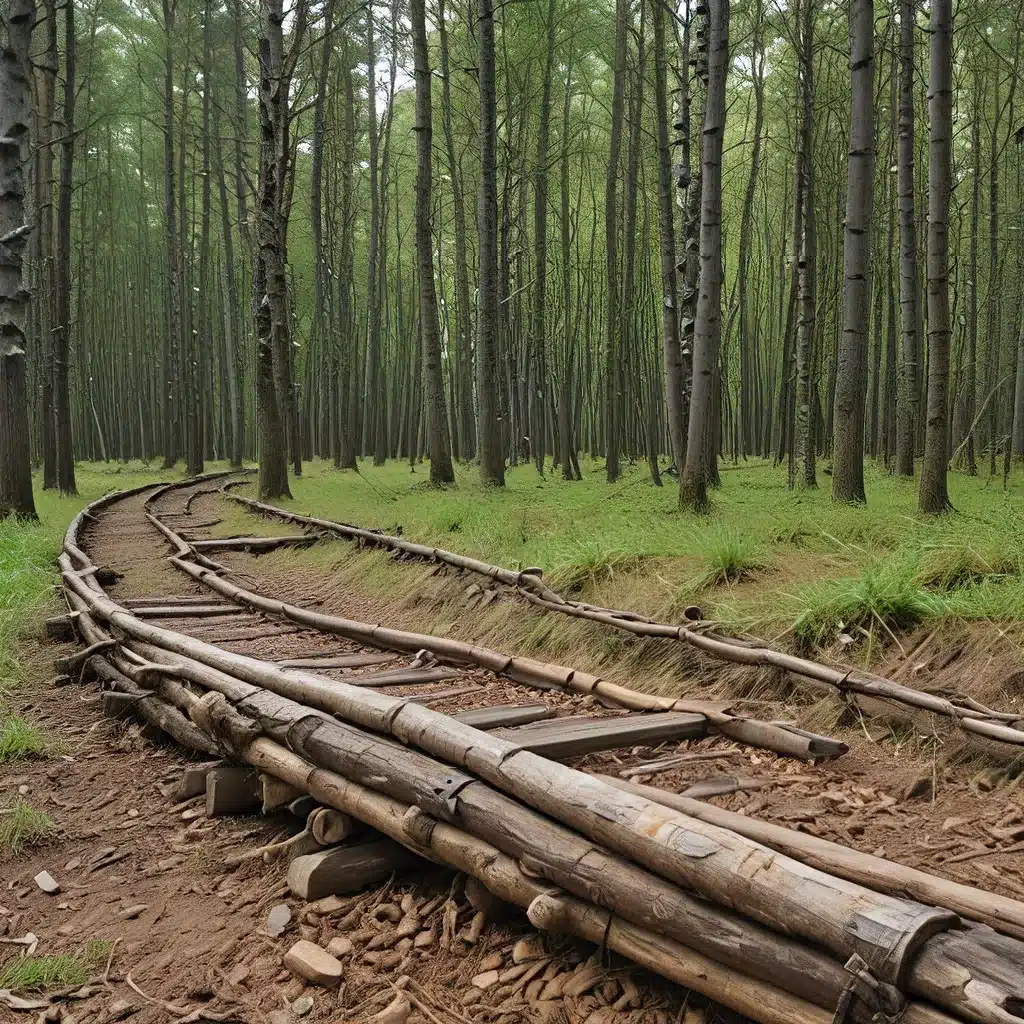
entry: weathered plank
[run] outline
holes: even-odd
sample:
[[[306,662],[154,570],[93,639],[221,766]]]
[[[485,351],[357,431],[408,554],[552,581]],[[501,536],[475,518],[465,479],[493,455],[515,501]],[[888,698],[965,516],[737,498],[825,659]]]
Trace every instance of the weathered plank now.
[[[347,846],[342,846],[295,858],[289,866],[286,880],[290,890],[298,897],[311,901],[330,895],[342,895],[358,891],[385,879],[394,872],[407,868],[422,860],[391,839],[382,838],[376,841]]]
[[[493,734],[543,756],[559,759],[623,747],[697,738],[707,734],[707,720],[703,715],[671,712],[602,717],[591,716],[558,718],[517,727],[496,730]]]
[[[516,727],[550,718],[553,713],[551,707],[545,704],[529,704],[527,705],[498,705],[461,712],[453,716],[462,723],[483,730]]]

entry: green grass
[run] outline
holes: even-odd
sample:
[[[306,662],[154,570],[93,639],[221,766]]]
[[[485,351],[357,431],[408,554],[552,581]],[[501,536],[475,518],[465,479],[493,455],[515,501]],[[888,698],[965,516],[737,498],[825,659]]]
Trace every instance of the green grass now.
[[[8,989],[14,992],[29,992],[84,985],[96,969],[103,966],[109,954],[111,943],[104,940],[90,940],[79,953],[10,958],[0,966],[0,989]]]
[[[17,716],[0,716],[0,764],[44,756],[51,752],[53,745],[39,729]]]
[[[30,803],[19,797],[10,807],[0,808],[0,857],[6,853],[16,857],[27,847],[42,845],[55,836],[57,829],[49,815],[32,807]]]
[[[787,491],[784,471],[764,462],[722,466],[722,487],[713,493],[714,509],[711,516],[698,517],[678,511],[674,483],[655,489],[644,466],[629,467],[619,482],[608,486],[599,463],[583,463],[584,481],[566,484],[556,473],[540,478],[531,465],[509,470],[505,489],[483,488],[475,467],[458,466],[456,488],[424,488],[425,465],[412,474],[403,462],[377,467],[363,460],[359,473],[334,471],[328,462],[313,461],[292,485],[294,501],[280,503],[298,511],[383,530],[511,567],[541,566],[550,584],[599,604],[624,606],[653,615],[672,615],[689,600],[700,599],[704,614],[731,627],[774,635],[793,630],[802,644],[823,644],[845,629],[858,641],[868,632],[883,637],[934,618],[1024,620],[1024,474],[1014,473],[1005,491],[1000,481],[951,473],[949,487],[956,513],[936,519],[917,516],[917,484],[891,476],[872,464],[866,466],[868,506],[834,505],[826,485],[817,491]]]

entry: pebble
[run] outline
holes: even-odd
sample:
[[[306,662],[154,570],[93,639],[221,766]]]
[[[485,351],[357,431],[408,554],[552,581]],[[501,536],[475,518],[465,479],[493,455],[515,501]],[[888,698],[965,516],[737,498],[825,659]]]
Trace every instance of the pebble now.
[[[304,995],[291,1004],[290,1008],[293,1014],[297,1016],[305,1016],[313,1009],[314,1001],[311,995]]]
[[[18,787],[18,791],[21,796],[28,795],[31,791],[28,785],[23,784]]]
[[[486,972],[499,969],[503,963],[501,955],[497,953],[493,953],[483,958],[480,963],[480,968],[481,972]]]
[[[270,935],[274,937],[278,937],[283,933],[290,923],[292,919],[292,912],[290,908],[287,904],[278,904],[273,907],[268,914],[267,923],[267,930]]]
[[[352,952],[354,947],[352,941],[346,936],[339,935],[331,939],[327,947],[327,951],[332,955],[339,958]]]
[[[48,871],[44,870],[38,873],[34,878],[35,883],[43,892],[51,895],[55,895],[61,891],[60,885]]]
[[[325,986],[336,986],[343,976],[343,967],[338,959],[319,946],[305,939],[301,939],[289,949],[284,958],[284,966],[297,975],[313,983]]]
[[[543,944],[539,936],[533,936],[522,939],[516,943],[512,951],[512,959],[515,964],[520,964],[539,959],[545,956]]]
[[[471,985],[483,991],[485,991],[499,982],[499,971],[494,969],[483,972],[473,977],[471,981]]]
[[[120,911],[119,916],[122,920],[133,920],[140,916],[148,908],[148,904],[141,903],[127,907]]]

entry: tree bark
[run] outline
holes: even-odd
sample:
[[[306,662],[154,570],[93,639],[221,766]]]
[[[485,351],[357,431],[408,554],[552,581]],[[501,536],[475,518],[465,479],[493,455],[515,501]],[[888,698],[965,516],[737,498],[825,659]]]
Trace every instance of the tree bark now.
[[[729,57],[729,0],[713,0],[708,5],[707,99],[702,134],[702,168],[700,254],[700,277],[694,333],[693,385],[688,432],[686,463],[680,477],[680,508],[700,513],[711,511],[707,488],[716,471],[717,455],[714,445],[716,412],[716,379],[721,333],[722,248],[721,199],[722,154],[726,115],[726,86]]]
[[[873,206],[874,152],[873,89],[874,70],[873,0],[851,0],[849,11],[851,86],[852,90],[846,216],[844,231],[844,269],[843,329],[838,348],[834,431],[835,439],[832,496],[835,501],[865,503],[864,472],[864,429],[871,288],[871,237]]]
[[[919,414],[919,289],[914,188],[915,127],[914,122],[914,35],[916,27],[916,3],[912,0],[900,0],[898,162],[900,274],[901,358],[898,399],[897,454],[897,472],[900,476],[913,477],[916,433]]]
[[[947,485],[948,446],[948,401],[950,326],[948,264],[948,231],[952,152],[952,84],[952,0],[932,0],[930,16],[930,52],[929,103],[930,127],[927,276],[928,376],[925,449],[920,481],[919,508],[925,514],[941,514],[951,509]]]
[[[26,217],[23,169],[27,161],[31,127],[30,43],[34,18],[33,0],[10,0],[0,8],[0,414],[0,520],[10,515],[20,519],[36,519],[31,477],[29,412],[26,382],[26,345],[25,326],[29,304],[23,273],[23,252],[30,230]]]
[[[413,42],[416,98],[415,121],[417,169],[415,191],[415,231],[420,311],[419,315],[424,367],[424,394],[431,483],[454,483],[442,363],[441,343],[434,276],[431,212],[432,172],[432,128],[431,75],[427,39],[425,0],[409,0]]]
[[[489,485],[504,486],[504,456],[498,392],[498,334],[500,326],[498,288],[497,132],[493,0],[481,0],[479,16],[479,60],[481,183],[478,214],[479,277],[477,331],[477,381],[479,416],[478,438],[482,481]]]

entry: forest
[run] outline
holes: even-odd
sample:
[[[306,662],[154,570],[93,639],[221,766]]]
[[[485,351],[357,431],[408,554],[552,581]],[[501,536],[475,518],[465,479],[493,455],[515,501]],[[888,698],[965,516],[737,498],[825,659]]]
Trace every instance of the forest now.
[[[519,463],[574,481],[585,453],[613,483],[625,464],[646,464],[654,484],[678,486],[681,509],[708,511],[721,464],[771,459],[794,489],[828,484],[836,501],[865,502],[864,460],[919,482],[921,511],[948,510],[947,469],[1005,478],[1024,453],[1024,327],[1020,298],[1024,250],[1018,91],[1020,4],[850,0],[620,1],[304,0],[84,0],[4,0],[2,224],[0,510],[32,516],[31,470],[46,488],[75,492],[75,461],[154,460],[198,474],[209,460],[259,460],[262,496],[282,496],[310,458],[356,469],[360,459],[429,461],[432,482],[453,482],[452,460],[478,463],[483,482],[497,485]]]

